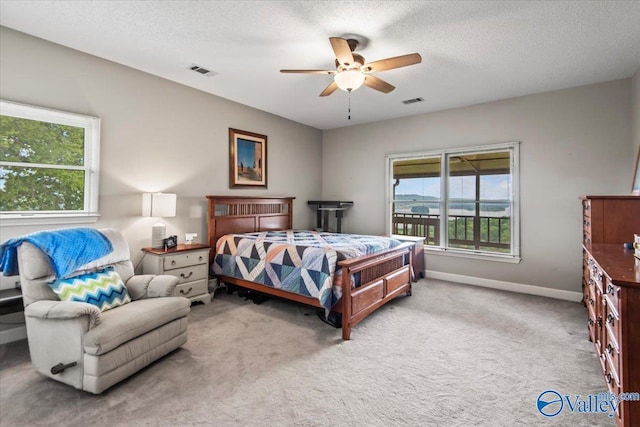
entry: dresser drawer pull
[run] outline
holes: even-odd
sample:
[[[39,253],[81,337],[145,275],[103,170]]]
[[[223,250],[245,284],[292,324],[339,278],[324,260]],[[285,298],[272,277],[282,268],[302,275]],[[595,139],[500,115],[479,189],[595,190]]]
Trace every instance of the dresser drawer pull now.
[[[598,281],[602,281],[603,275],[602,271],[601,273],[600,271],[598,274]]]
[[[189,294],[193,289],[192,287],[189,287],[189,289],[185,291],[184,289],[180,289],[180,294],[185,295]]]
[[[589,300],[589,304],[592,305],[594,305],[595,302],[593,298],[590,298]]]
[[[615,289],[613,285],[609,284],[607,288],[607,292],[611,295],[613,296],[615,293]]]
[[[606,377],[606,382],[609,384],[611,384],[613,379],[610,373],[607,373],[605,379]]]
[[[606,347],[606,351],[610,354],[612,354],[614,349],[612,345],[609,342]]]
[[[185,276],[184,273],[181,273],[180,276],[181,278],[186,279],[190,278],[192,276],[193,272],[191,270],[188,275]]]
[[[589,326],[593,326],[594,324],[594,323],[593,319],[589,318],[588,320]]]
[[[176,264],[176,261],[174,260],[172,260],[171,263],[172,266]]]
[[[607,323],[611,324],[612,325],[613,325],[615,318],[612,314],[608,314],[606,318]]]
[[[203,256],[199,256],[199,261],[202,261],[204,259]]]

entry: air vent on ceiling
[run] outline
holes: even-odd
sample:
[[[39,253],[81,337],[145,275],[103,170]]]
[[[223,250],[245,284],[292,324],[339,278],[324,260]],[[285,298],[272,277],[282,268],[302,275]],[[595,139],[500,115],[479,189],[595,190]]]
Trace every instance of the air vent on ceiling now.
[[[415,98],[402,101],[402,103],[406,105],[421,102],[422,102],[425,100],[421,97],[417,97],[419,98]]]
[[[215,72],[210,70],[194,64],[195,65],[193,65],[189,67],[191,70],[206,76],[212,76],[218,74]]]

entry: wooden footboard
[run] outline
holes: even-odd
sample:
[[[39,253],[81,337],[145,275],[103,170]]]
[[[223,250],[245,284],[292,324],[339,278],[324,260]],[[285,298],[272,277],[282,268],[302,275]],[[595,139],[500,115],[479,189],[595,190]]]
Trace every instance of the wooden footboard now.
[[[343,340],[349,340],[352,328],[370,314],[389,301],[402,294],[411,295],[412,271],[412,243],[406,243],[393,249],[375,254],[350,259],[338,262],[342,272],[342,281],[343,293],[340,301],[333,310],[342,314],[342,336]],[[358,277],[361,285],[356,287],[353,282]]]

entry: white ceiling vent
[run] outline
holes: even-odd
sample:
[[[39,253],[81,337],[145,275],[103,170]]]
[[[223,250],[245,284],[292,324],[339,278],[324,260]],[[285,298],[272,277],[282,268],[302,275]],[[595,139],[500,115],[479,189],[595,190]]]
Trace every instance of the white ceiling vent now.
[[[189,67],[191,70],[206,76],[212,76],[218,74],[218,73],[194,64]]]
[[[417,97],[419,98],[415,98],[402,101],[403,104],[407,105],[420,102],[422,102],[425,100],[421,97]]]

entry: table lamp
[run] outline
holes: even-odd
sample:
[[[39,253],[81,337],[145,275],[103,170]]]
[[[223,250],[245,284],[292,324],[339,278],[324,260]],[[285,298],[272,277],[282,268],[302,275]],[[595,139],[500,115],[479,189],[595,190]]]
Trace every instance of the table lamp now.
[[[149,217],[155,217],[159,218],[166,217],[176,217],[176,194],[160,193],[143,193],[142,216]],[[164,249],[163,240],[166,236],[166,225],[159,220],[157,223],[152,226],[152,232],[151,247],[155,249]]]

